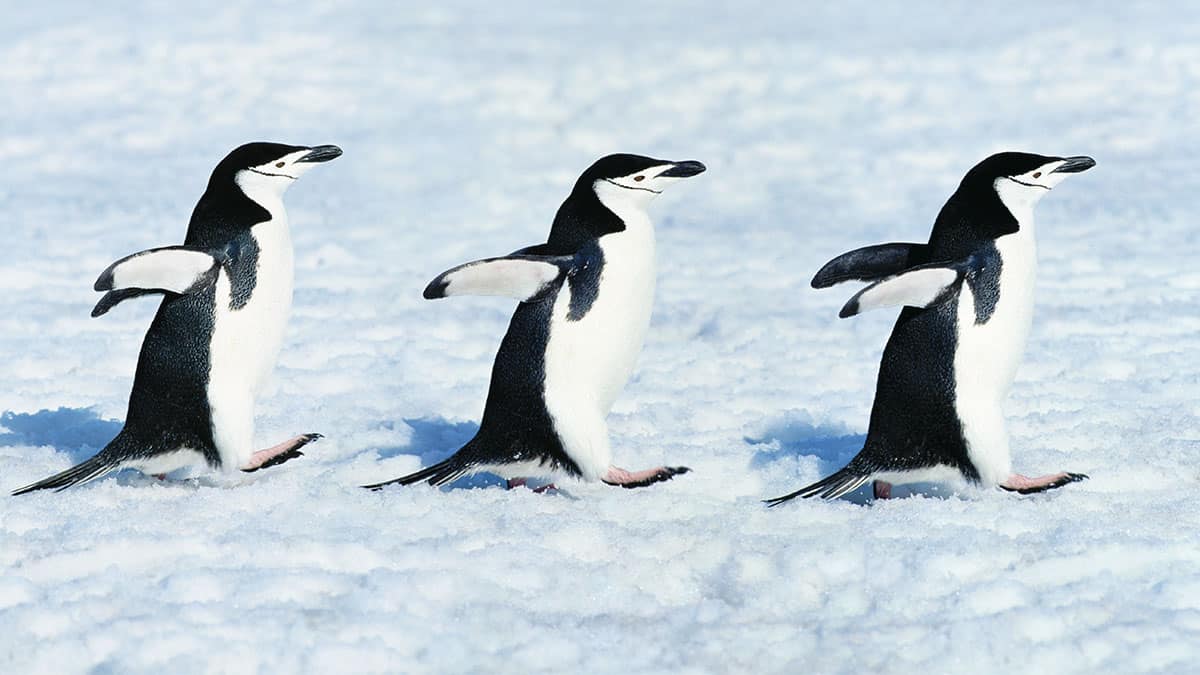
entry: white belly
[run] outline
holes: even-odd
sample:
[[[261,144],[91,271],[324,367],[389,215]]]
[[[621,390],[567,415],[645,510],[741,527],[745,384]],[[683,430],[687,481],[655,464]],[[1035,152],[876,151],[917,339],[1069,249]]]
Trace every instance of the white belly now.
[[[231,281],[223,270],[216,283],[216,304],[208,395],[212,418],[214,440],[225,469],[231,470],[244,465],[253,451],[254,400],[275,365],[291,309],[293,286],[293,254],[286,217],[279,214],[270,221],[256,225],[251,230],[259,248],[256,284],[247,303],[236,310],[230,307]]]
[[[1031,326],[1036,272],[1036,251],[1032,222],[1022,223],[1021,230],[995,240],[1002,260],[999,298],[991,318],[984,325],[976,325],[974,299],[968,285],[964,284],[958,306],[958,343],[955,360],[956,410],[961,421],[971,461],[979,471],[983,485],[992,485],[1004,480],[1011,472],[1011,462],[1002,406],[1022,358]]]
[[[655,286],[654,233],[648,218],[640,213],[640,222],[629,222],[639,216],[625,215],[628,230],[599,238],[604,260],[598,296],[587,313],[578,322],[567,319],[570,302],[569,285],[565,284],[555,300],[546,357],[545,400],[566,451],[580,467],[586,478],[598,478],[612,463],[605,418],[630,376],[641,349],[650,320]]]
[[[143,473],[150,475],[164,475],[182,468],[205,465],[205,456],[200,452],[187,448],[181,448],[167,453],[162,453],[128,462],[122,465],[137,469]]]

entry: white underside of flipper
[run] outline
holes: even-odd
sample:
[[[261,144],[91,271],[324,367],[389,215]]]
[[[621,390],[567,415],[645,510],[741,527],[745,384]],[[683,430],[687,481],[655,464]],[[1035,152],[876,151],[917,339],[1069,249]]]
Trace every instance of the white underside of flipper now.
[[[604,256],[599,292],[589,311],[578,321],[569,320],[570,298],[569,284],[564,283],[555,299],[545,359],[545,402],[565,451],[580,469],[585,480],[594,481],[604,476],[612,462],[606,417],[630,376],[642,347],[651,316],[655,286],[655,240],[653,226],[643,208],[617,200],[606,204],[627,224],[624,231],[603,236],[598,240]]]

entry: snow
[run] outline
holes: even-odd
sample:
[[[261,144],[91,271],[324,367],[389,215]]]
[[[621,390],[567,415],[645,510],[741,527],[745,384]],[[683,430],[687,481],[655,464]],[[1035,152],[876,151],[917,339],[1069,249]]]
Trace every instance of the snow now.
[[[1189,3],[994,3],[740,3],[723,9],[690,2],[529,3],[290,3],[263,1],[226,3],[38,3],[6,8],[0,27],[0,229],[8,240],[0,267],[0,473],[7,491],[63,469],[98,450],[118,430],[152,301],[129,302],[92,321],[94,277],[121,255],[178,242],[213,164],[245,140],[340,144],[346,155],[309,173],[287,196],[297,259],[295,310],[272,386],[258,406],[260,448],[302,431],[326,434],[302,459],[256,475],[159,482],[129,472],[66,492],[0,500],[0,672],[483,672],[1194,672],[1200,651],[1200,417],[1195,160],[1200,142],[1200,18]],[[1015,466],[1023,472],[1082,471],[1092,479],[1040,497],[919,487],[910,499],[793,503],[769,511],[759,503],[838,469],[860,446],[891,312],[836,319],[852,287],[813,292],[807,280],[831,256],[867,243],[924,239],[938,209],[971,164],[1001,149],[1096,157],[1099,166],[1062,184],[1038,206],[1040,267],[1035,327],[1008,406]],[[706,162],[708,172],[673,188],[655,204],[660,271],[654,318],[637,371],[610,418],[615,457],[628,469],[683,463],[694,472],[647,490],[564,483],[565,494],[543,497],[481,476],[448,489],[359,490],[442,458],[474,433],[511,301],[490,298],[421,299],[424,284],[450,266],[540,242],[576,175],[598,156],[617,150]]]

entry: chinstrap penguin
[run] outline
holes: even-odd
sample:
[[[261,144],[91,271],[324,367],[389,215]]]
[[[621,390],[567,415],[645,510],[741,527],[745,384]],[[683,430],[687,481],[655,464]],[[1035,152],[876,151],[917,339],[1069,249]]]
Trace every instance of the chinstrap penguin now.
[[[394,483],[409,485],[423,480],[437,487],[474,472],[489,472],[508,479],[510,487],[524,483],[524,477],[567,477],[631,488],[654,484],[688,471],[687,467],[663,467],[631,472],[613,465],[606,417],[632,371],[650,320],[655,283],[655,236],[645,207],[668,186],[706,170],[696,161],[673,162],[626,154],[602,157],[582,174],[556,214],[547,242],[505,256],[466,263],[438,275],[423,292],[427,300],[457,295],[496,295],[520,299],[495,360],[484,413],[476,436],[448,459],[404,477],[364,487],[375,489]]]
[[[313,433],[298,436],[256,453],[253,446],[255,397],[274,365],[290,312],[293,287],[293,252],[282,195],[293,182],[316,164],[334,159],[343,153],[334,145],[308,147],[258,142],[236,148],[217,165],[192,214],[184,244],[139,252],[116,261],[96,280],[95,290],[105,292],[91,314],[99,317],[124,300],[153,293],[164,296],[142,344],[124,427],[102,451],[75,467],[15,491],[14,495],[50,488],[64,489],[124,468],[136,468],[147,474],[160,475],[201,462],[214,469],[252,471],[279,464],[301,455],[299,449],[321,436]]]
[[[1065,472],[1032,478],[1013,473],[1002,405],[1021,359],[1031,324],[1036,264],[1033,206],[1061,180],[1096,165],[1090,157],[1052,157],[1008,151],[989,157],[970,170],[940,212],[927,244],[894,243],[871,246],[848,252],[827,263],[812,280],[813,288],[824,288],[848,280],[873,282],[848,301],[839,314],[843,318],[881,307],[904,305],[884,351],[866,440],[863,448],[844,468],[824,479],[766,503],[776,505],[796,497],[837,498],[874,479],[876,498],[889,497],[892,483],[964,480],[969,483],[1023,493],[1042,492],[1087,478],[1081,474]]]

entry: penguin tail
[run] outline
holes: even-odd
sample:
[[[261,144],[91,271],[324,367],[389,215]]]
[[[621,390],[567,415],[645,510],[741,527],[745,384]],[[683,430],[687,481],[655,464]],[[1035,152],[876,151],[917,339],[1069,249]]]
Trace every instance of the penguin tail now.
[[[408,486],[423,481],[428,482],[431,486],[438,487],[451,482],[474,471],[476,464],[462,460],[459,456],[460,452],[443,461],[413,473],[394,479],[379,483],[361,486],[366,489],[377,491],[388,485],[396,484]]]
[[[73,486],[85,483],[100,477],[120,467],[121,463],[119,454],[112,449],[123,439],[120,435],[103,450],[91,458],[64,471],[13,491],[11,496],[16,496],[41,490],[52,489],[61,491]]]
[[[846,467],[828,477],[786,495],[763,501],[770,507],[777,506],[798,497],[807,498],[818,497],[822,499],[836,499],[856,489],[870,480],[871,475]]]

